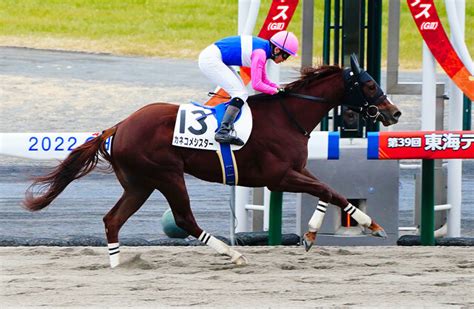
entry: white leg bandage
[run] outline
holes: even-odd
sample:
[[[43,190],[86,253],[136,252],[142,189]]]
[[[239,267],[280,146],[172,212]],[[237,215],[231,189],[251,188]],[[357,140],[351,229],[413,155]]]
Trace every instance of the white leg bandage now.
[[[327,208],[328,203],[324,202],[320,200],[318,203],[317,207],[308,224],[308,228],[309,232],[318,232],[322,224]]]
[[[198,239],[205,244],[209,246],[215,250],[222,255],[226,255],[230,257],[232,262],[238,265],[247,264],[247,259],[240,253],[233,249],[223,242],[219,240],[207,232],[203,231]]]
[[[350,214],[352,218],[358,222],[358,224],[359,224],[365,227],[369,227],[370,226],[372,221],[370,217],[350,203],[344,209],[344,211]]]
[[[110,262],[111,269],[119,265],[120,263],[120,254],[119,243],[109,243],[108,246]]]
[[[228,246],[223,242],[219,240],[210,234],[204,231],[201,234],[198,239],[205,244],[209,246],[215,250],[220,254],[230,255],[229,254],[229,246]]]

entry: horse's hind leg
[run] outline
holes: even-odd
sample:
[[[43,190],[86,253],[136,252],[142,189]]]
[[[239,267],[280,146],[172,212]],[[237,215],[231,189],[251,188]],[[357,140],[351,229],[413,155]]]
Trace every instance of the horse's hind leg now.
[[[189,197],[185,185],[183,175],[178,173],[171,173],[163,177],[163,175],[160,176],[161,184],[157,189],[164,195],[168,202],[172,211],[176,224],[185,231],[205,244],[216,250],[220,254],[230,256],[232,262],[238,265],[246,264],[247,260],[243,255],[210,234],[202,230],[197,224],[191,209]]]
[[[144,189],[146,188],[133,188],[127,187],[122,196],[116,204],[103,218],[108,243],[110,262],[111,267],[114,268],[120,264],[120,255],[118,234],[120,229],[127,220],[131,216],[143,205],[153,191],[153,188]]]

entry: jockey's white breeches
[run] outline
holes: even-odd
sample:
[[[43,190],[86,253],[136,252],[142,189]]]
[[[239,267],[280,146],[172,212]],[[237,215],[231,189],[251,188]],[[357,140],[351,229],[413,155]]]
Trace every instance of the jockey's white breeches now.
[[[205,76],[222,88],[233,98],[236,97],[240,97],[245,103],[248,97],[248,92],[240,76],[230,67],[223,63],[221,53],[217,45],[211,44],[200,53],[199,58],[199,67]]]

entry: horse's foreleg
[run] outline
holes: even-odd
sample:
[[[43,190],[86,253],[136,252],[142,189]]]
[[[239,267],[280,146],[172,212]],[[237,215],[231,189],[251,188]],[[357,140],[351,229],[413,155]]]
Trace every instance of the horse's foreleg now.
[[[372,235],[375,236],[385,238],[387,237],[387,235],[383,228],[365,213],[357,208],[347,201],[348,200],[337,192],[331,189],[332,190],[330,203],[334,205],[338,206],[347,213],[362,226],[366,227],[372,231]],[[319,180],[306,169],[303,169],[302,174],[314,180],[319,182]],[[316,209],[315,213],[318,211]],[[311,230],[308,231],[311,232]]]
[[[316,178],[307,170],[303,170],[301,173],[290,169],[282,180],[278,188],[269,188],[272,190],[274,189],[279,191],[294,192],[302,192],[310,194],[319,198],[318,204],[308,224],[308,232],[303,235],[303,243],[307,252],[316,241],[316,236],[322,224],[327,208],[329,202],[333,200],[333,195],[337,193]]]
[[[308,225],[308,231],[303,238],[305,249],[308,251],[315,242],[316,235],[322,224],[328,203],[338,206],[346,212],[350,214],[360,225],[368,228],[373,231],[372,235],[376,236],[385,237],[386,235],[382,228],[367,215],[347,201],[347,199],[320,181],[308,171],[305,168],[301,173],[293,170],[289,171],[282,180],[277,190],[291,192],[302,192],[310,194],[319,198],[320,200],[316,209]]]
[[[131,216],[139,209],[152,193],[153,189],[143,190],[145,189],[136,190],[126,189],[120,199],[116,204],[103,218],[108,244],[110,262],[110,266],[113,268],[120,264],[120,254],[118,233],[120,229],[127,220]]]
[[[247,260],[243,255],[215,237],[201,229],[196,222],[190,206],[190,202],[189,198],[182,175],[175,174],[171,177],[167,177],[168,181],[163,185],[158,188],[166,198],[172,211],[177,225],[191,235],[212,248],[220,254],[229,256],[232,262],[238,265],[246,264]]]

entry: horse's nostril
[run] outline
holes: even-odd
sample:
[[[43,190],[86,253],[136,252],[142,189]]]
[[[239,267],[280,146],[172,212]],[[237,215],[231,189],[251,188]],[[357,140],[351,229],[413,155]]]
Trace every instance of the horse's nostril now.
[[[394,113],[393,117],[396,119],[398,119],[401,115],[402,113],[399,111],[398,111]]]

